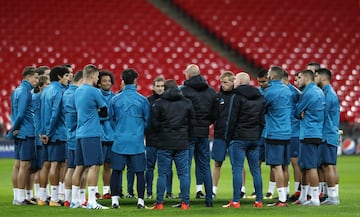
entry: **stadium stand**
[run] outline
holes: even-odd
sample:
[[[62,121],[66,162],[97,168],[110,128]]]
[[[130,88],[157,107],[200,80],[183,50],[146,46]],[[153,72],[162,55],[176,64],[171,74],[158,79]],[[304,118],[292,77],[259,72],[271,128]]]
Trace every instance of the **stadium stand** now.
[[[167,78],[175,78],[180,85],[184,79],[183,71],[188,63],[197,63],[207,77],[210,84],[214,86],[218,85],[218,76],[222,70],[240,71],[240,69],[222,57],[192,35],[145,0],[118,0],[98,1],[94,0],[82,1],[74,1],[66,0],[62,1],[52,0],[47,1],[37,0],[30,1],[22,0],[15,0],[11,1],[3,1],[0,8],[0,74],[1,78],[0,107],[0,123],[4,124],[6,129],[10,129],[10,105],[9,101],[12,90],[20,83],[22,69],[28,65],[38,66],[45,65],[53,66],[65,63],[71,63],[75,67],[73,71],[79,70],[86,64],[92,63],[103,69],[108,69],[115,73],[117,82],[113,89],[120,90],[119,76],[122,70],[128,67],[135,68],[140,74],[138,88],[143,95],[150,95],[152,80],[158,75],[163,75]]]
[[[308,62],[317,61],[334,72],[332,83],[341,101],[341,121],[360,124],[360,101],[359,97],[360,83],[360,66],[359,62],[360,56],[360,6],[357,0],[344,1],[338,0],[329,1],[325,0],[314,1],[310,0],[291,0],[287,1],[279,0],[255,0],[172,0],[176,5],[212,34],[221,39],[233,49],[246,56],[248,60],[262,67],[267,68],[271,65],[279,65],[286,69],[293,78],[294,74],[305,67]]]

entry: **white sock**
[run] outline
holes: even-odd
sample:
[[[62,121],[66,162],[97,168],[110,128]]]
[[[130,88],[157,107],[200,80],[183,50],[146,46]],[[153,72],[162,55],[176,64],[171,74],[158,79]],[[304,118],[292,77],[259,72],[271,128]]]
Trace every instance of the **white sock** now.
[[[144,206],[144,200],[140,198],[138,198],[138,203],[136,204],[142,204],[140,205]]]
[[[244,193],[246,192],[245,186],[242,186],[241,188],[241,192],[245,192]]]
[[[34,186],[34,190],[35,198],[40,198],[40,191],[39,193],[40,189],[40,184],[39,183],[35,183]]]
[[[110,193],[110,186],[103,186],[103,195],[109,193]]]
[[[86,189],[80,188],[78,192],[78,198],[81,204],[85,202],[86,200]]]
[[[95,187],[95,192],[98,193],[99,193],[98,186]]]
[[[319,182],[320,191],[319,192],[324,194],[325,188],[325,186],[326,182]]]
[[[59,182],[59,186],[58,193],[60,194],[64,194],[64,188],[65,190],[64,186],[64,183],[63,182]]]
[[[51,185],[51,201],[57,202],[59,200],[58,197],[58,187],[59,189],[58,185]]]
[[[213,194],[215,194],[216,196],[217,190],[217,186],[213,186],[212,190],[213,188]]]
[[[40,200],[45,201],[46,201],[47,197],[47,192],[46,188],[44,188],[40,187],[39,194],[39,196]]]
[[[328,186],[326,182],[325,182],[323,186],[323,194],[326,195],[328,194]]]
[[[339,184],[335,184],[336,194],[337,197],[339,197]]]
[[[286,202],[286,187],[280,187],[282,188],[278,188],[278,193],[280,203],[281,202]]]
[[[337,197],[336,192],[336,187],[328,187],[328,195],[330,198]]]
[[[96,191],[96,186],[88,186],[88,203],[92,204],[96,204],[96,195],[95,197]]]
[[[17,198],[18,200],[17,196],[18,192],[17,194],[18,188],[13,188],[13,196],[15,201],[18,201]]]
[[[311,185],[310,187],[311,201],[318,203],[319,203],[319,192],[318,188],[319,190],[318,186],[312,187]]]
[[[274,191],[276,186],[276,182],[271,182],[270,180],[268,190],[267,192],[269,192],[273,195],[274,195]]]
[[[112,205],[113,204],[119,205],[119,196],[113,196],[111,197],[112,201]]]
[[[25,199],[25,190],[23,189],[18,189],[17,193],[18,191],[17,197],[19,202],[23,202]]]
[[[76,203],[80,203],[81,205],[82,201],[78,200],[80,199],[79,196],[79,191],[80,187],[78,186],[72,185],[71,196],[71,202]]]
[[[48,197],[52,196],[51,195],[50,192],[51,188],[50,184],[47,184],[46,190],[47,196]]]
[[[70,200],[71,202],[72,190],[70,189],[65,189],[65,193],[64,197],[65,195],[64,200],[69,202]]]
[[[29,200],[32,198],[33,198],[33,194],[32,190],[25,190],[26,199]]]
[[[309,185],[301,185],[301,191],[299,199],[301,201],[306,201],[307,199],[308,192],[309,188]]]
[[[202,191],[202,185],[196,185],[196,192]]]
[[[299,192],[299,188],[300,182],[294,182],[294,192]]]

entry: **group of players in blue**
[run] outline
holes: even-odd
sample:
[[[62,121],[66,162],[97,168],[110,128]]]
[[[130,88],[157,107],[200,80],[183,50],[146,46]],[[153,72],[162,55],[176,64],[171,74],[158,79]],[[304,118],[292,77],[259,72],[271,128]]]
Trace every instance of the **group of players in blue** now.
[[[11,95],[12,127],[7,136],[15,141],[15,160],[12,177],[14,193],[13,205],[36,204],[54,206],[85,207],[89,209],[109,209],[97,202],[99,169],[103,164],[103,198],[111,199],[113,208],[119,208],[119,198],[123,197],[122,188],[122,172],[127,167],[130,186],[136,176],[137,208],[148,208],[144,201],[146,189],[148,199],[153,197],[153,172],[157,161],[158,171],[156,201],[152,209],[160,210],[164,208],[164,193],[171,197],[172,164],[174,160],[180,184],[180,203],[175,206],[187,211],[190,206],[191,163],[194,157],[196,168],[196,184],[205,186],[205,196],[197,189],[197,197],[204,197],[206,207],[212,207],[220,174],[220,168],[228,151],[232,167],[233,181],[233,198],[223,208],[239,208],[242,195],[244,159],[248,158],[250,170],[254,180],[254,207],[259,208],[263,206],[262,180],[260,166],[262,161],[271,167],[271,181],[277,185],[279,200],[270,206],[282,207],[287,206],[289,177],[288,166],[291,162],[294,168],[295,186],[296,193],[291,197],[295,204],[314,206],[325,204],[336,205],[340,203],[338,193],[338,176],[336,165],[340,108],[338,99],[330,84],[331,71],[316,64],[309,64],[308,69],[297,73],[295,82],[299,90],[288,82],[286,72],[279,67],[271,67],[266,73],[260,72],[258,76],[259,89],[250,85],[250,76],[243,72],[237,74],[227,71],[220,76],[221,87],[219,93],[207,84],[197,65],[191,64],[184,71],[186,81],[180,86],[172,79],[156,78],[153,83],[153,94],[147,98],[137,92],[136,86],[139,75],[133,68],[122,71],[122,90],[116,94],[110,91],[115,79],[111,72],[101,71],[93,65],[87,65],[74,76],[70,65],[57,66],[51,69],[26,67],[23,72],[23,80]],[[212,151],[209,146],[209,127],[214,123],[214,139]],[[213,176],[210,169],[210,155],[215,160]],[[35,185],[35,200],[31,187]],[[89,199],[85,199],[86,186]],[[321,199],[319,190],[324,191]],[[46,71],[49,75],[40,75]],[[132,191],[129,196],[134,196]]]

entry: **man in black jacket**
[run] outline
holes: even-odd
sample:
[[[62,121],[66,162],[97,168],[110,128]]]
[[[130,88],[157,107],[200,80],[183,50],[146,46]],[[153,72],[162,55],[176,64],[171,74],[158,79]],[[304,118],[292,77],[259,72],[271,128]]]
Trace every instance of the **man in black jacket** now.
[[[251,173],[253,177],[256,196],[256,200],[254,203],[254,207],[258,208],[262,207],[262,179],[259,164],[259,159],[258,142],[263,128],[264,122],[265,102],[263,97],[257,88],[249,85],[250,79],[249,74],[242,72],[236,75],[234,83],[235,91],[236,95],[234,99],[233,104],[229,111],[230,117],[228,121],[229,127],[226,135],[226,140],[229,141],[229,155],[232,166],[233,182],[233,200],[226,205],[222,206],[225,208],[240,208],[240,193],[242,178],[242,171],[243,169],[245,156],[247,157]]]
[[[181,196],[182,198],[181,209],[185,210],[189,208],[190,178],[190,172],[188,160],[189,152],[189,146],[188,142],[189,132],[191,126],[191,122],[194,117],[194,112],[191,101],[183,96],[177,88],[176,81],[174,80],[167,80],[165,83],[165,91],[161,98],[155,101],[152,106],[152,110],[151,123],[155,133],[157,134],[158,138],[161,138],[157,144],[158,152],[157,156],[158,164],[157,196],[155,205],[153,209],[163,210],[163,205],[164,195],[167,178],[172,172],[172,161],[174,160],[180,183]]]
[[[186,81],[181,89],[184,96],[192,101],[195,113],[192,130],[190,134],[189,147],[190,147],[189,164],[191,169],[192,156],[194,156],[196,165],[199,169],[202,180],[204,183],[206,196],[205,199],[205,203],[206,207],[213,207],[212,196],[212,180],[210,166],[210,152],[208,135],[209,136],[209,125],[214,122],[216,118],[214,115],[217,108],[217,96],[216,92],[212,87],[208,86],[207,82],[200,74],[200,70],[198,66],[194,64],[190,64],[185,71]]]
[[[154,131],[151,125],[147,128],[146,132],[146,163],[147,161],[145,176],[146,181],[147,199],[152,199],[153,195],[153,186],[154,170],[156,162],[157,156],[157,150],[156,146],[159,144],[159,139],[157,135]],[[147,97],[151,107],[157,99],[159,99],[164,92],[164,86],[165,80],[163,76],[159,76],[154,79],[152,86],[153,88],[153,94]],[[166,192],[167,190],[166,198],[173,198],[172,193],[172,171],[167,179],[166,186]]]

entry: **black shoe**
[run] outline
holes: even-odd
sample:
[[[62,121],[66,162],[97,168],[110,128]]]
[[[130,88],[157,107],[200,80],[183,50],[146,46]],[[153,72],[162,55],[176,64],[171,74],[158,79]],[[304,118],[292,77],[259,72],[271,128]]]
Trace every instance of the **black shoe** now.
[[[205,197],[205,196],[202,191],[198,191],[196,194],[196,198],[199,199],[204,199]]]
[[[172,193],[166,193],[166,198],[169,199],[175,199],[175,198]]]
[[[213,207],[213,203],[211,202],[206,202],[205,205],[207,207]]]
[[[112,208],[114,209],[118,209],[119,208],[119,204],[114,204],[116,203],[112,204]]]
[[[177,203],[179,204],[172,205],[173,208],[181,208],[181,203]]]
[[[320,203],[324,201],[328,198],[328,195],[324,194],[326,195],[324,195],[321,197],[320,197],[319,201],[320,199]]]
[[[133,194],[127,193],[126,198],[135,198],[135,195]]]
[[[139,203],[138,205],[137,203],[137,208],[140,209],[144,209],[145,207],[145,205],[143,205]]]
[[[35,198],[31,198],[29,201],[28,199],[29,203],[30,203],[34,205],[37,205],[37,199]]]

